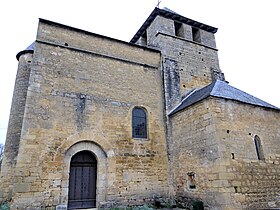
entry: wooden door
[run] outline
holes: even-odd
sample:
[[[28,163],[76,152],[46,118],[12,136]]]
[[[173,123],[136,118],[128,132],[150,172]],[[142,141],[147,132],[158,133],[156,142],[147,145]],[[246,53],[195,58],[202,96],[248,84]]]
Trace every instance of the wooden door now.
[[[97,161],[95,157],[91,152],[87,151],[83,151],[74,155],[71,160],[70,167],[69,185],[68,204],[68,209],[91,208],[96,207],[96,188],[97,166]]]

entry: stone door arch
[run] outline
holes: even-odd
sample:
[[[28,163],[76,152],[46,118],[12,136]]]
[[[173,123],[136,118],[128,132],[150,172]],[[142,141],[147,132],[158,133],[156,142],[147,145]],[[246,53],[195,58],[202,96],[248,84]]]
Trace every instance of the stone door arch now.
[[[103,149],[97,144],[95,142],[89,141],[83,141],[75,144],[70,147],[66,152],[64,159],[63,170],[61,198],[61,204],[67,205],[68,203],[69,195],[71,188],[69,184],[71,171],[71,160],[76,157],[75,156],[75,155],[80,153],[81,152],[88,152],[96,158],[97,165],[96,169],[96,207],[98,208],[100,204],[106,202],[107,176],[108,178],[107,172],[108,174],[107,163],[107,156]]]

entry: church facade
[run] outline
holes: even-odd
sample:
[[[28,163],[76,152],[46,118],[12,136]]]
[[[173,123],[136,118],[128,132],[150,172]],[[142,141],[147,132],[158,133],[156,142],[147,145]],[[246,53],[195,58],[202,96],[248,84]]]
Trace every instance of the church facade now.
[[[240,90],[229,85],[220,69],[215,39],[216,28],[185,17],[166,9],[155,8],[129,43],[50,21],[40,18],[36,41],[25,50],[18,53],[17,58],[19,62],[11,110],[0,180],[0,202],[9,202],[11,209],[72,209],[109,208],[141,205],[159,200],[169,203],[177,202],[183,205],[191,200],[202,201],[205,208],[212,209],[274,209],[280,206],[280,109]]]

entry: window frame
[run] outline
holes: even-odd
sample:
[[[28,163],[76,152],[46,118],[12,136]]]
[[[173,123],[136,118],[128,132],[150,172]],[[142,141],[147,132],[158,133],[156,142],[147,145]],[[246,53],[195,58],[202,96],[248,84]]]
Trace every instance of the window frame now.
[[[261,140],[258,135],[255,135],[254,138],[254,142],[255,146],[258,159],[258,160],[262,160],[264,161],[265,159],[263,151],[262,143]]]
[[[132,116],[131,120],[132,128],[131,134],[133,139],[149,140],[148,139],[148,118],[146,109],[142,107],[137,106],[132,109],[131,118]],[[135,118],[144,118],[144,134],[142,135],[136,135],[135,130],[135,126],[134,121],[135,123]],[[144,115],[144,117],[135,116],[134,114],[135,110],[139,110],[143,111]]]

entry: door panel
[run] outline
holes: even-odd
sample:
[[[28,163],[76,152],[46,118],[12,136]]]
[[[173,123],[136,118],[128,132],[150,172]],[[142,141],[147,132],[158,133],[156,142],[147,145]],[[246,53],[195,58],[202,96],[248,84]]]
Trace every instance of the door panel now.
[[[70,168],[69,186],[68,205],[68,209],[83,208],[89,208],[96,207],[96,188],[97,166],[97,162],[95,157],[88,151],[82,151],[73,156],[71,161]]]

